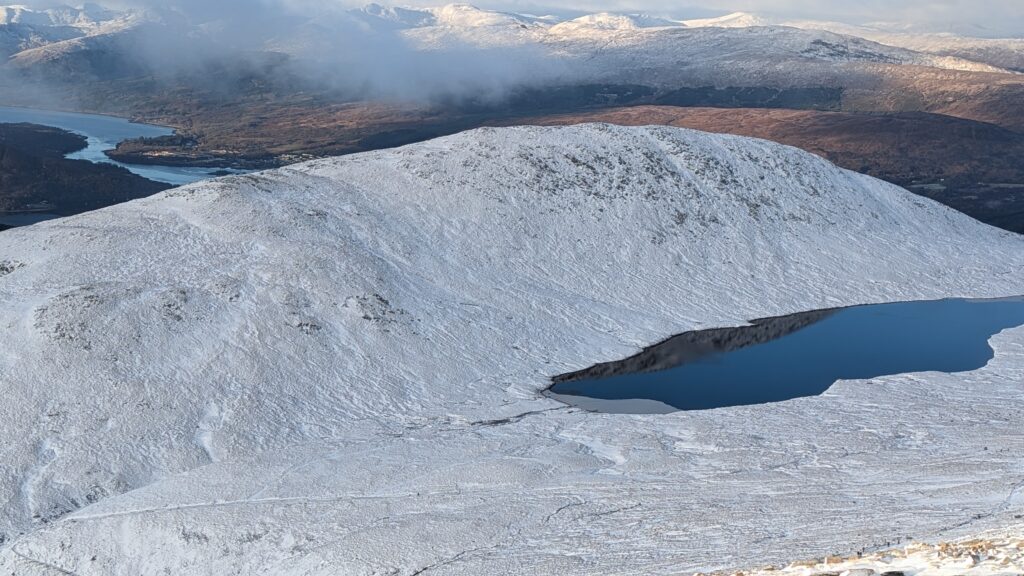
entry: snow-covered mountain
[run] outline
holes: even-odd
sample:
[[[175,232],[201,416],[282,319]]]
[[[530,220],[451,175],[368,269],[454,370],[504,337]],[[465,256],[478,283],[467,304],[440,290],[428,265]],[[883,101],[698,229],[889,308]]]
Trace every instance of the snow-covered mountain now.
[[[436,16],[428,10],[386,6],[372,3],[358,9],[354,9],[349,12],[354,18],[363,20],[370,26],[374,28],[410,28],[431,25],[436,22]]]
[[[62,7],[39,10],[34,10],[25,6],[0,6],[0,57],[5,58],[23,51],[96,35],[111,34],[131,28],[143,18],[140,13],[129,11],[121,12],[107,9],[94,4],[86,4],[80,8]]]
[[[604,50],[614,50],[626,43],[635,51],[643,51],[642,58],[647,62],[667,49],[674,61],[666,66],[693,58],[713,58],[714,54],[699,47],[710,39],[717,44],[731,44],[733,52],[744,51],[763,54],[765,59],[793,58],[788,49],[795,45],[806,47],[821,44],[842,47],[827,54],[833,59],[845,59],[888,64],[898,63],[959,70],[996,71],[992,66],[953,57],[938,57],[898,47],[880,45],[856,34],[861,28],[798,26],[746,13],[737,13],[714,19],[679,21],[634,14],[598,13],[564,21],[480,9],[470,5],[455,4],[442,7],[399,11],[375,5],[352,13],[362,15],[369,14],[386,23],[401,23],[403,35],[431,50],[469,41],[481,49],[537,45],[549,48],[548,56],[569,55],[579,59],[599,59],[605,57]],[[774,26],[764,33],[772,42],[761,42],[762,37],[738,34],[719,28],[746,28]],[[816,59],[822,55],[812,49],[799,52],[802,58]],[[782,25],[800,28],[805,32],[779,29]],[[702,28],[707,30],[691,31],[685,28]]]
[[[735,12],[722,16],[709,18],[685,20],[680,23],[688,27],[717,27],[724,28],[764,26],[777,25],[781,23],[779,21],[750,13],[742,12]]]
[[[1011,488],[1024,477],[1019,427],[1024,331],[1015,329],[996,338],[997,357],[986,369],[966,375],[923,374],[839,384],[825,395],[774,405],[656,416],[601,415],[573,410],[540,395],[551,376],[623,356],[674,333],[791,312],[857,303],[951,296],[1001,296],[1024,293],[1024,242],[894,186],[837,168],[818,157],[764,141],[674,129],[585,127],[482,129],[417,145],[202,183],[90,214],[0,233],[0,378],[5,395],[0,407],[0,566],[6,574],[156,574],[673,573],[765,563],[872,545],[899,536],[929,537],[952,526],[997,527],[1024,507]]]
[[[922,31],[911,28],[882,23],[870,25],[854,25],[837,22],[779,18],[738,12],[717,18],[684,21],[683,25],[690,27],[741,28],[765,26],[786,26],[809,30],[821,30],[852,37],[861,38],[883,44],[929,54],[959,58],[1011,70],[1024,71],[1024,38],[1003,38],[976,37],[948,32],[939,33]]]
[[[605,12],[580,17],[569,21],[558,23],[551,28],[551,32],[560,36],[571,36],[575,34],[588,35],[601,30],[610,31],[625,31],[649,28],[679,27],[680,23],[668,20],[641,15],[609,13]]]
[[[438,49],[469,44],[481,49],[497,50],[528,47],[541,48],[546,59],[568,58],[574,65],[593,68],[588,74],[610,77],[626,68],[635,70],[638,65],[650,77],[671,82],[696,70],[717,70],[721,81],[739,81],[764,68],[795,74],[809,62],[826,61],[832,66],[839,62],[860,62],[868,64],[904,64],[956,70],[1000,71],[991,66],[951,57],[941,57],[883,45],[859,38],[817,30],[802,30],[780,27],[740,30],[658,19],[642,16],[602,13],[556,23],[541,19],[524,20],[515,15],[483,10],[468,5],[452,5],[431,11],[437,17],[423,25],[408,28],[401,33],[412,43],[425,49]]]
[[[34,10],[28,7],[20,5],[10,6],[0,6],[0,25],[14,25],[18,24],[30,26],[64,26],[76,28],[84,32],[88,32],[123,17],[122,13],[106,9],[96,4],[87,4],[77,8],[66,6],[40,10]]]
[[[538,80],[551,81],[553,76],[569,82],[608,82],[654,84],[659,86],[704,85],[797,84],[836,84],[836,79],[866,73],[868,67],[902,65],[980,72],[1002,72],[1001,68],[953,56],[924,53],[827,31],[780,26],[760,27],[768,21],[743,14],[701,21],[679,22],[642,15],[599,13],[567,21],[480,9],[463,3],[422,9],[388,7],[372,4],[361,9],[313,15],[289,14],[265,41],[264,49],[287,52],[299,57],[337,62],[340,52],[356,60],[375,58],[387,49],[376,43],[386,34],[390,50],[409,50],[406,61],[419,53],[454,52],[471,61],[491,59],[491,68],[514,65],[536,69]],[[227,24],[187,22],[187,15],[131,12],[112,16],[103,25],[69,38],[58,36],[49,41],[28,42],[11,62],[24,69],[72,57],[77,51],[104,50],[125,33],[132,33],[143,22],[159,22],[167,26],[185,26],[176,35],[193,41],[200,36],[211,44],[210,52],[218,52],[217,43],[236,35],[221,33]],[[126,42],[124,52],[139,51]],[[142,40],[152,35],[145,31],[139,35]],[[369,45],[364,54],[358,46]]]
[[[865,38],[888,45],[901,47],[919,52],[966,59],[1020,72],[1024,72],[1024,38],[976,38],[947,33],[895,32],[863,26],[850,26],[841,24],[810,22],[797,22],[793,24],[803,28],[817,28]]]

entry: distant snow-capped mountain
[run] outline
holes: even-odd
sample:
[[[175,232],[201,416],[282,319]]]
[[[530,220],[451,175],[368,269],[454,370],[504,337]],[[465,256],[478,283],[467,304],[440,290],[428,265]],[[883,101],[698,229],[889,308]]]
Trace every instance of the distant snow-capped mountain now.
[[[745,12],[737,12],[718,17],[686,20],[681,22],[688,27],[721,27],[725,28],[734,27],[742,27],[765,26],[772,25],[777,23],[768,18]]]
[[[1000,72],[996,67],[957,58],[920,53],[828,31],[780,27],[757,29],[748,26],[751,20],[739,17],[726,19],[727,27],[712,25],[715,21],[678,22],[641,16],[601,13],[553,24],[543,19],[524,19],[514,15],[483,10],[464,5],[453,5],[432,11],[436,18],[401,31],[401,35],[416,46],[433,50],[469,45],[482,49],[536,49],[550,60],[567,59],[589,80],[612,81],[616,75],[635,76],[638,72],[663,84],[678,83],[680,77],[707,79],[715,72],[719,82],[758,81],[784,73],[797,77],[814,72],[806,70],[807,63],[861,62],[871,64],[912,65],[954,70]]]
[[[759,26],[786,26],[809,30],[823,30],[847,36],[861,38],[887,45],[929,54],[954,57],[1012,70],[1024,71],[1024,38],[997,38],[972,36],[969,28],[960,33],[928,31],[912,26],[889,23],[879,23],[863,25],[856,25],[827,21],[777,18],[741,12],[737,12],[723,17],[684,21],[685,26],[694,27],[744,28]]]
[[[736,57],[743,55],[764,69],[764,61],[776,62],[768,70],[777,70],[792,58],[795,73],[805,61],[858,62],[913,65],[955,70],[999,71],[991,66],[946,55],[933,55],[871,42],[851,33],[861,30],[850,28],[828,32],[810,25],[795,26],[804,31],[778,29],[781,24],[743,12],[719,18],[681,22],[641,15],[599,13],[567,21],[480,9],[463,3],[422,9],[387,7],[375,3],[328,19],[294,17],[282,23],[267,46],[288,51],[305,45],[326,53],[332,25],[356,26],[372,31],[396,34],[417,49],[431,50],[472,47],[495,50],[510,49],[531,50],[535,56],[550,60],[567,59],[575,64],[602,67],[601,74],[608,77],[608,69],[644,61],[644,68],[671,79],[682,68],[700,68],[699,64],[717,67],[741,64],[734,76],[745,78],[755,66],[742,64]],[[37,13],[20,8],[7,8],[5,29],[22,21],[42,22],[54,35],[20,43],[22,49],[36,51],[13,60],[23,66],[49,60],[90,45],[76,40],[93,36],[114,36],[128,31],[145,21],[167,21],[156,13],[114,12],[91,6],[81,9],[56,9]],[[770,24],[777,27],[770,32],[744,33],[735,31]],[[206,25],[211,41],[218,41],[217,26]],[[321,40],[310,41],[311,30],[323,28]],[[203,34],[203,30],[191,29],[181,34]],[[69,22],[76,32],[68,33]]]
[[[585,16],[557,24],[550,29],[552,33],[562,35],[570,35],[574,33],[586,34],[594,31],[609,30],[635,30],[645,28],[676,27],[683,25],[678,22],[644,15],[626,14],[617,14],[604,12]]]
[[[376,4],[369,4],[360,9],[351,10],[349,14],[358,19],[363,19],[374,27],[381,26],[388,28],[411,28],[432,25],[435,21],[435,15],[428,11],[408,8],[392,7]]]
[[[42,27],[51,26],[65,26],[88,30],[120,18],[124,13],[106,9],[95,4],[87,4],[79,8],[67,7],[68,6],[39,10],[34,10],[28,7],[19,5],[11,6],[0,6],[0,25],[8,25],[17,24]]]
[[[31,50],[88,37],[115,34],[132,28],[147,18],[139,11],[119,11],[109,10],[94,4],[87,4],[79,8],[63,7],[40,10],[34,10],[25,6],[0,6],[0,58],[6,58],[27,50]]]

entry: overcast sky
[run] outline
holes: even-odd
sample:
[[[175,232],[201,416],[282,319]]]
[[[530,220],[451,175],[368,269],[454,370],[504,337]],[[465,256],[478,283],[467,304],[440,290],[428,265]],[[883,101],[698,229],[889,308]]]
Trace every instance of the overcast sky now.
[[[968,29],[973,26],[1012,36],[1024,36],[1024,0],[681,0],[476,0],[471,3],[483,8],[538,13],[553,13],[610,11],[641,12],[679,17],[696,17],[716,15],[736,11],[743,11],[801,18],[826,19],[856,23],[879,21],[900,21],[917,27],[951,31]],[[166,5],[178,3],[197,6],[226,5],[244,5],[250,13],[261,6],[289,4],[323,6],[333,0],[176,0],[109,0],[106,5]],[[392,5],[442,5],[452,0],[376,0],[380,3]],[[29,0],[27,4],[35,6],[54,5],[53,0]],[[334,0],[349,7],[368,3],[360,0]]]

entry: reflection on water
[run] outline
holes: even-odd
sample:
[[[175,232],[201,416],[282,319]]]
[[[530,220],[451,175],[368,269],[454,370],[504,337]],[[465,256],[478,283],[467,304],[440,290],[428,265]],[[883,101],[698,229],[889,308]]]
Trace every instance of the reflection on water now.
[[[875,305],[806,313],[755,321],[750,326],[685,333],[626,360],[604,364],[556,378],[549,394],[567,403],[603,412],[664,412],[678,410],[699,410],[774,402],[821,394],[838,380],[867,379],[888,375],[929,371],[953,373],[983,368],[994,354],[987,340],[1004,329],[1024,325],[1024,297],[998,300],[949,300]]]
[[[68,155],[67,158],[86,160],[96,163],[106,163],[121,166],[136,174],[152,180],[177,185],[182,185],[214,177],[214,173],[224,170],[217,168],[198,168],[128,164],[116,162],[108,158],[104,152],[115,148],[119,142],[130,139],[159,137],[173,134],[173,130],[165,127],[136,123],[119,117],[39,110],[24,108],[0,107],[0,123],[29,123],[54,127],[79,134],[87,138],[87,148]]]

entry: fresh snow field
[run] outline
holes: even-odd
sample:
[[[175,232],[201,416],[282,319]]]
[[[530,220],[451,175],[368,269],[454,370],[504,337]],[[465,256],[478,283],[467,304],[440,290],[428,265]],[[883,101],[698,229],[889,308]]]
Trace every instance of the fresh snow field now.
[[[97,212],[0,233],[0,433],[0,575],[270,574],[674,574],[756,566],[895,544],[900,538],[941,539],[1012,525],[1024,510],[1024,329],[1005,330],[990,341],[997,355],[986,367],[966,374],[923,373],[836,384],[822,396],[753,407],[647,416],[596,414],[570,408],[541,395],[552,376],[625,357],[674,333],[815,309],[872,302],[1024,294],[1024,241],[888,184],[838,168],[815,156],[769,142],[676,129],[585,127],[482,129],[417,145],[200,183]]]

